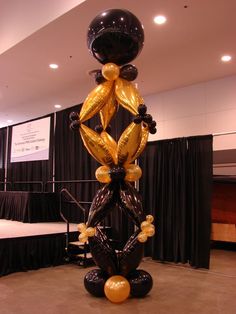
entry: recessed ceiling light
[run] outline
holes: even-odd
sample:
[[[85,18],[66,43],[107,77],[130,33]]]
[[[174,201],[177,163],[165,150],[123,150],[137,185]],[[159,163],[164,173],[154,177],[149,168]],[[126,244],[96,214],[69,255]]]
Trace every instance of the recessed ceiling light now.
[[[54,107],[56,108],[60,108],[63,107],[59,104],[55,104]]]
[[[52,69],[57,69],[59,67],[58,64],[57,64],[51,63],[53,64],[49,64],[49,67]]]
[[[8,118],[7,123],[12,123],[14,121],[9,119]]]
[[[154,18],[154,22],[159,25],[164,24],[166,22],[167,18],[166,17],[162,15],[159,15]]]
[[[221,58],[222,61],[224,62],[228,62],[233,58],[229,55],[223,55]]]

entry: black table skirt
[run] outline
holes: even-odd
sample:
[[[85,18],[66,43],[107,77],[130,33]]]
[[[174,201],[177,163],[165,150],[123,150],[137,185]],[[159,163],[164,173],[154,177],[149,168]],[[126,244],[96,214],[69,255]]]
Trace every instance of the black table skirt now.
[[[59,212],[59,198],[57,193],[30,192],[19,191],[13,191],[1,192],[0,190],[0,219],[5,219],[31,223],[36,222],[60,221],[61,219]]]

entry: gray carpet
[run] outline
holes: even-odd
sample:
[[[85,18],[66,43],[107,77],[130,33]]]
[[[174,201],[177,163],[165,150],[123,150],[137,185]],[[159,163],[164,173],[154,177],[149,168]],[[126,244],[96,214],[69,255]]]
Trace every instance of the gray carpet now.
[[[8,275],[0,278],[0,314],[7,314],[15,313],[20,314],[87,314],[94,313],[109,314],[127,313],[144,314],[148,313],[169,314],[183,314],[187,313],[196,314],[236,314],[236,252],[213,250],[211,260],[211,270],[198,270],[185,266],[170,264],[164,264],[152,261],[148,259],[142,263],[140,268],[144,269],[152,274],[154,281],[154,286],[149,295],[142,299],[128,299],[122,304],[113,304],[105,298],[96,298],[88,294],[84,288],[83,283],[83,277],[90,268],[84,269],[74,265],[67,265]]]

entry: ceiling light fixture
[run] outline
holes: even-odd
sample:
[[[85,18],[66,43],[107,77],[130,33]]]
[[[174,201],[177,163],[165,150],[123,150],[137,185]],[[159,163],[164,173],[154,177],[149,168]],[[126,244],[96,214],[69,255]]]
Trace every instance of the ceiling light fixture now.
[[[228,62],[233,58],[229,55],[224,55],[221,57],[221,61],[226,62]]]
[[[58,64],[52,64],[54,63],[50,64],[49,63],[49,67],[52,69],[57,69],[59,67]]]
[[[154,17],[154,22],[159,25],[164,24],[167,20],[167,18],[166,17],[162,15],[159,15]]]
[[[54,107],[56,108],[60,108],[63,107],[59,104],[55,104]]]

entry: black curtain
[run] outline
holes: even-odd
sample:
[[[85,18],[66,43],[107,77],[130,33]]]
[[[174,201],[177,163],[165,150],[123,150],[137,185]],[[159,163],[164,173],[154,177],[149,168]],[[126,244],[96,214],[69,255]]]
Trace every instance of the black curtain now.
[[[12,133],[12,127],[9,127],[9,131],[8,150],[9,151],[8,158],[8,166],[7,173],[8,181],[13,182],[13,187],[12,185],[12,190],[16,190],[23,191],[21,190],[32,191],[41,191],[43,187],[39,184],[20,184],[14,183],[16,181],[40,181],[44,183],[53,178],[53,157],[54,135],[54,116],[55,115],[51,114],[44,117],[51,117],[50,128],[50,140],[49,159],[47,160],[34,161],[22,162],[18,162],[10,163],[10,156]],[[39,118],[31,120],[26,122],[33,121],[39,119]]]
[[[7,128],[1,128],[0,131],[0,182],[4,182],[4,180],[5,174],[4,176],[5,170],[5,160],[6,146],[6,142]],[[4,190],[4,184],[2,183],[0,183],[0,190]]]
[[[140,181],[140,191],[142,195],[144,208],[147,213],[151,213],[155,217],[156,234],[150,241],[146,248],[146,255],[158,260],[184,263],[188,262],[195,267],[200,267],[209,268],[210,236],[211,187],[212,177],[212,135],[167,140],[152,142],[148,143],[145,151],[143,155],[140,159],[140,165],[143,171],[143,175]]]

